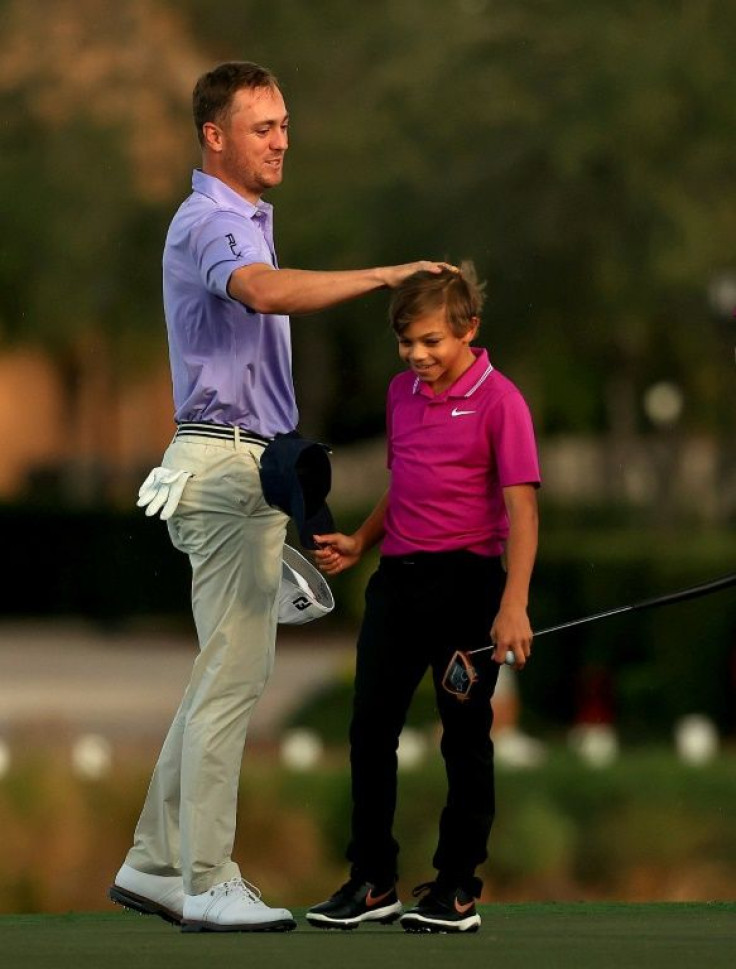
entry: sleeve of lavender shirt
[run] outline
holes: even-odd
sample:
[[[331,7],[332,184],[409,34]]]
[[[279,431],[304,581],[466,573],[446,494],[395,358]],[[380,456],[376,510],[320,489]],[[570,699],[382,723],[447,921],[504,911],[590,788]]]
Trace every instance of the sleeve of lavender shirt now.
[[[252,221],[233,212],[219,211],[198,225],[191,235],[192,254],[203,283],[209,292],[226,299],[231,299],[227,287],[230,276],[237,269],[256,263],[272,264],[272,260],[263,236],[258,228]]]

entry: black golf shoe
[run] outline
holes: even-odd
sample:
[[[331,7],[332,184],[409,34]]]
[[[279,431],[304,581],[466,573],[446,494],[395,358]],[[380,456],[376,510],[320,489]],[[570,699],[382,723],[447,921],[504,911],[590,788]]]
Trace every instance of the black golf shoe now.
[[[379,887],[371,883],[351,878],[326,901],[316,905],[307,911],[306,919],[312,926],[325,929],[338,929],[349,930],[357,928],[363,922],[386,924],[392,923],[401,915],[402,905],[397,896],[395,885]]]
[[[476,910],[474,896],[461,888],[448,889],[440,888],[435,882],[419,885],[413,892],[414,896],[422,895],[420,901],[401,916],[400,923],[406,932],[423,933],[444,933],[477,932],[481,924],[481,919]]]

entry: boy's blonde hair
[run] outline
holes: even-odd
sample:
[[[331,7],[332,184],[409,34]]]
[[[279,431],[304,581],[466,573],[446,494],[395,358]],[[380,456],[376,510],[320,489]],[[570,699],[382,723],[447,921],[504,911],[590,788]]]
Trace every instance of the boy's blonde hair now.
[[[458,270],[444,269],[438,273],[421,271],[410,276],[393,291],[389,307],[389,319],[391,327],[397,335],[401,335],[412,322],[422,316],[445,307],[448,325],[455,336],[462,336],[474,325],[478,324],[484,299],[485,284],[479,284],[473,261],[463,261]]]

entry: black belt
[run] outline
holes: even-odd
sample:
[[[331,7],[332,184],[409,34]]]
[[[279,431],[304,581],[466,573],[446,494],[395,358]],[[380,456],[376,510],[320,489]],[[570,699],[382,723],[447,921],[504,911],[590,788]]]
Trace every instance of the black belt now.
[[[176,439],[187,436],[207,437],[214,439],[234,441],[264,445],[271,443],[271,439],[250,430],[232,426],[203,422],[183,422],[178,425],[175,436]]]

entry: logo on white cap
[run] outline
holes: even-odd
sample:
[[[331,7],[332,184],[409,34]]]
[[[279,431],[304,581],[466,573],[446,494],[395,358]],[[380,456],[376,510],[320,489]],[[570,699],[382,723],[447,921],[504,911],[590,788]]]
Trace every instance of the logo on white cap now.
[[[282,553],[282,573],[278,604],[278,622],[284,624],[303,624],[322,617],[334,609],[334,598],[326,581],[319,571],[305,558],[292,547],[285,544]]]

